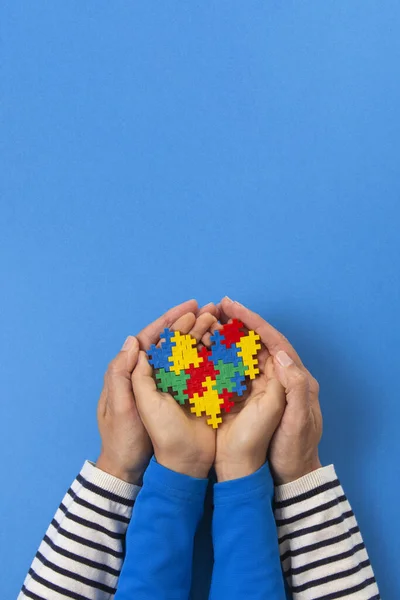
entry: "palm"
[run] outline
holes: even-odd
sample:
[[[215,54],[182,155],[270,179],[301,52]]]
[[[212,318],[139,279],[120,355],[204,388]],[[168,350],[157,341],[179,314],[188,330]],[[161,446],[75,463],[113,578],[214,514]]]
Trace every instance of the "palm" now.
[[[141,409],[146,412],[144,418],[154,445],[157,446],[159,438],[161,444],[164,437],[164,432],[175,431],[176,435],[175,441],[182,445],[187,445],[187,448],[194,447],[203,449],[204,453],[209,455],[211,463],[215,455],[215,431],[206,423],[205,419],[196,417],[190,410],[190,405],[181,406],[173,397],[171,394],[154,390],[152,396],[148,398],[147,406],[152,410]]]
[[[274,417],[276,412],[277,399],[282,405],[283,391],[274,376],[270,361],[266,362],[269,356],[268,351],[263,347],[259,354],[259,364],[260,374],[248,384],[248,388],[242,397],[236,396],[234,405],[231,412],[226,414],[217,432],[217,455],[228,456],[234,448],[236,452],[239,445],[247,446],[255,440],[258,432],[265,432],[265,427],[268,421],[276,426]]]
[[[191,406],[181,406],[171,394],[158,390],[153,374],[153,370],[148,361],[146,355],[142,352],[135,370],[132,375],[132,383],[140,416],[149,434],[153,444],[156,459],[165,460],[162,464],[178,471],[187,472],[186,465],[195,465],[195,469],[190,468],[191,473],[207,474],[209,468],[214,461],[215,453],[215,431],[206,422],[204,418],[198,418],[190,411]],[[212,314],[205,313],[197,318],[193,315],[187,315],[175,323],[175,329],[184,333],[188,333],[199,342],[208,331],[216,319]]]

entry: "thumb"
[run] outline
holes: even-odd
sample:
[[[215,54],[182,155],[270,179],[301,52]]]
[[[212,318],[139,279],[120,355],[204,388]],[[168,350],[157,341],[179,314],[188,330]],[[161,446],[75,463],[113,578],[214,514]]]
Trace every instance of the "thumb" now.
[[[131,374],[137,362],[139,353],[139,343],[135,336],[128,336],[125,341],[120,351],[110,363],[108,367],[107,374],[111,377],[122,377],[130,381]]]
[[[259,421],[263,428],[265,438],[270,440],[280,422],[285,410],[286,404],[286,397],[285,390],[276,375],[272,358],[270,355],[265,362],[264,372],[268,379],[265,392],[259,400]]]
[[[117,357],[121,362],[125,359],[125,366],[127,371],[131,374],[136,365],[138,359],[139,353],[139,343],[136,337],[132,336],[128,336],[125,341],[120,352]]]
[[[114,410],[121,411],[129,409],[132,399],[132,393],[131,374],[137,362],[139,351],[139,344],[137,339],[133,336],[128,336],[123,345],[121,350],[109,364],[105,376],[105,384],[99,402],[98,410],[100,414],[104,414],[108,407]]]
[[[308,417],[310,408],[309,387],[309,381],[307,375],[302,369],[298,367],[288,354],[280,349],[274,357],[274,365],[277,378],[285,389],[288,409],[293,409],[299,417],[304,416]]]
[[[151,366],[148,361],[146,353],[144,351],[140,351],[137,363],[131,377],[133,390],[139,411],[143,410],[144,406],[149,404],[154,396],[154,392],[158,390],[152,374],[153,371]]]

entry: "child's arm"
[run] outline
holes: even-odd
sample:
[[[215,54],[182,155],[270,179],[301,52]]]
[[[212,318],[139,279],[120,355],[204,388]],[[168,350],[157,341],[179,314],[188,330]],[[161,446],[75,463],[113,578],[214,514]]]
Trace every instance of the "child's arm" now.
[[[93,600],[107,600],[114,596],[123,560],[125,535],[139,487],[122,481],[86,462],[78,476],[70,487],[58,509],[42,541],[23,584],[19,599],[31,598],[35,599],[82,598]]]
[[[207,479],[194,478],[168,469],[160,465],[153,458],[144,477],[143,487],[138,496],[127,535],[127,550],[125,562],[121,573],[116,600],[137,598],[187,600],[190,590],[194,536],[203,510]]]
[[[285,392],[274,376],[272,359],[264,352],[260,357],[260,376],[253,381],[250,392],[245,401],[235,405],[236,411],[226,415],[217,432],[215,468],[218,482],[214,487],[213,539],[215,559],[211,590],[211,600],[217,600],[227,597],[231,600],[242,599],[253,600],[265,598],[269,600],[285,600],[284,580],[280,565],[277,535],[272,506],[274,489],[272,479],[265,461],[270,441],[285,409]]]
[[[365,546],[353,512],[336,475],[333,465],[312,472],[295,481],[277,487],[275,491],[275,515],[279,539],[279,546],[283,570],[294,598],[304,600],[311,598],[326,600],[338,598],[348,598],[354,600],[380,600],[379,592]]]
[[[276,528],[272,509],[273,483],[267,464],[265,464],[253,474],[241,478],[218,483],[214,487],[214,507],[213,528],[214,556],[215,560],[210,599],[217,600],[227,598],[231,600],[244,599],[285,600],[284,583],[279,556]]]
[[[188,407],[181,407],[171,395],[159,391],[152,375],[152,370],[145,353],[141,351],[137,365],[132,375],[132,384],[140,416],[152,441],[155,456],[145,474],[143,488],[138,496],[132,521],[127,533],[127,552],[116,596],[117,600],[146,599],[187,600],[191,585],[194,535],[203,510],[207,483],[207,476],[215,456],[215,431],[202,419],[197,418]],[[212,315],[205,313],[198,318],[189,314],[175,327],[185,334],[190,333],[200,340],[216,319]]]

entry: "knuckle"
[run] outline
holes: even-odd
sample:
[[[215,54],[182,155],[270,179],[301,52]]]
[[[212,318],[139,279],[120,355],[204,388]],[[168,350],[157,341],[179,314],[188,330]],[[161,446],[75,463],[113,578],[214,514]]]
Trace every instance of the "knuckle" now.
[[[318,395],[320,390],[320,385],[316,378],[315,378],[312,376],[310,376],[310,391],[315,394]]]
[[[292,381],[294,386],[299,389],[303,391],[308,391],[309,389],[309,383],[307,375],[302,371],[298,369],[296,369],[293,374],[292,377]]]
[[[111,376],[111,377],[119,373],[118,361],[114,358],[108,365],[106,376]]]

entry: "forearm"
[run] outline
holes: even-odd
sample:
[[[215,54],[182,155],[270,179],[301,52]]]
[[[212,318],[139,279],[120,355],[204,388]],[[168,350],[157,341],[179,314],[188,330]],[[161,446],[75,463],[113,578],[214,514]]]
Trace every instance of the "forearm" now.
[[[285,598],[283,577],[280,564],[276,530],[272,507],[273,486],[268,466],[264,466],[251,476],[216,484],[214,488],[213,538],[215,559],[210,598],[216,600],[227,597],[231,600],[246,598],[267,598],[271,600],[281,600]]]
[[[144,478],[143,488],[138,496],[130,525],[127,534],[126,556],[115,600],[129,600],[136,598],[187,600],[190,592],[194,536],[203,511],[207,479],[197,479],[168,470],[152,459]]]
[[[69,489],[55,515],[42,541],[25,580],[19,598],[38,598],[55,600],[70,597],[81,597],[93,600],[107,600],[114,595],[122,564],[124,553],[124,540],[127,527],[131,517],[133,504],[140,487],[126,483],[96,468],[93,464],[86,462],[82,470]]]
[[[285,576],[294,598],[301,600],[311,599],[332,600],[336,598],[350,598],[354,600],[379,600],[379,592],[356,519],[337,477],[332,465],[313,472],[294,482],[277,487],[275,491],[275,516],[278,529],[280,555]]]

